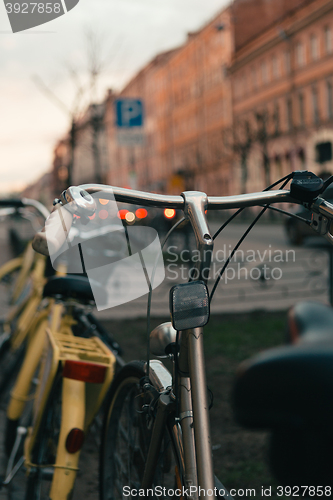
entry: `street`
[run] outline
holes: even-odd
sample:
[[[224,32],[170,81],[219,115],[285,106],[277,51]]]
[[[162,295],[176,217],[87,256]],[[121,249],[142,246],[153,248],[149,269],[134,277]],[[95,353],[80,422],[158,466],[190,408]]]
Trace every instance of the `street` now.
[[[244,312],[254,310],[285,310],[298,301],[303,299],[318,300],[328,304],[329,248],[324,239],[316,237],[308,238],[303,246],[294,247],[289,244],[282,224],[266,223],[254,227],[240,247],[220,282],[211,305],[211,313]],[[153,291],[152,316],[169,316],[168,296],[170,288],[177,283],[186,282],[188,271],[188,253],[183,253],[183,262],[175,262],[175,248],[171,242],[165,260],[166,279]],[[229,225],[216,239],[208,286],[211,290],[221,268],[237,242],[249,225],[249,223],[243,223]],[[126,304],[102,311],[95,314],[101,319],[129,317],[141,317],[146,315],[147,296],[131,301],[130,307]],[[210,228],[213,235],[219,226],[215,221]]]

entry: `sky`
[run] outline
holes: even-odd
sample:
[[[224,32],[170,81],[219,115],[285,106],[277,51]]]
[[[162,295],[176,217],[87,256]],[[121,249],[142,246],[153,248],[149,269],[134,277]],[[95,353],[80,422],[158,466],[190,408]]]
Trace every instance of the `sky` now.
[[[185,41],[187,32],[200,28],[229,2],[225,0],[80,0],[76,7],[64,15],[50,22],[23,32],[12,34],[4,3],[0,2],[0,111],[2,119],[0,125],[0,193],[21,189],[52,167],[52,151],[56,141],[66,133],[69,123],[69,114],[65,111],[72,105],[75,89],[66,68],[71,65],[84,75],[86,44],[84,33],[88,30],[98,33],[103,42],[102,57],[105,62],[105,69],[97,90],[100,99],[104,96],[108,87],[119,91],[134,74],[159,52],[178,46]],[[39,77],[50,90],[64,103],[63,107],[58,106],[43,93],[35,82],[34,76]]]

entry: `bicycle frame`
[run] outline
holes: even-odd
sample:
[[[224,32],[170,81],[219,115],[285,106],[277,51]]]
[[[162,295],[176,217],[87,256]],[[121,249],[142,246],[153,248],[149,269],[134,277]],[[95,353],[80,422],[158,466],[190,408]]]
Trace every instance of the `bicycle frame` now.
[[[224,487],[214,476],[210,430],[209,409],[207,398],[207,390],[203,342],[203,328],[196,328],[180,332],[180,350],[178,359],[180,380],[178,397],[180,408],[179,422],[173,424],[173,433],[178,436],[178,441],[183,443],[183,456],[180,461],[183,465],[184,481],[186,487],[194,486],[192,499],[198,500],[198,486],[202,487],[200,498],[210,500],[215,493],[214,489],[216,484],[219,488]],[[169,196],[146,193],[108,186],[94,185],[82,185],[81,188],[92,194],[103,191],[103,197],[129,203],[139,203],[146,206],[156,206],[182,209],[192,226],[200,256],[196,265],[199,280],[207,282],[213,248],[213,240],[209,230],[205,213],[206,209],[215,209],[236,208],[250,206],[260,203],[295,202],[288,192],[281,190],[229,197],[209,198],[205,193],[197,192],[186,192],[179,196]],[[142,483],[142,488],[147,489],[152,486],[160,447],[163,437],[168,418],[174,410],[174,402],[170,394],[162,393],[159,398],[155,420]],[[225,496],[231,498],[229,494],[225,489]],[[180,423],[182,439],[179,429],[178,423]]]

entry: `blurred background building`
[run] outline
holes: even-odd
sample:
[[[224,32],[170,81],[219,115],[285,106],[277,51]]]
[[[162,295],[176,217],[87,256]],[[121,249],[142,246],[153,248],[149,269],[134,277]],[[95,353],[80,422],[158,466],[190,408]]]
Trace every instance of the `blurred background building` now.
[[[308,169],[316,172],[333,171],[332,149],[333,137],[333,0],[235,0],[197,32],[189,33],[186,42],[178,48],[159,54],[135,75],[118,95],[109,90],[103,103],[91,104],[83,116],[55,146],[51,182],[55,196],[70,181],[74,183],[99,182],[145,190],[173,193],[194,189],[205,191],[212,195],[222,195],[263,189],[266,185],[296,169]],[[119,143],[115,115],[115,100],[126,97],[143,100],[145,113],[144,143],[129,146]]]

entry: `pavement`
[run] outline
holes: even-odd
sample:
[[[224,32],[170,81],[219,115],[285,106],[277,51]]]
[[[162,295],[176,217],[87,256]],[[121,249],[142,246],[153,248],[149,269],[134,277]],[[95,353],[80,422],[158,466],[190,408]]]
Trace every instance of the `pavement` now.
[[[256,225],[242,244],[220,282],[215,293],[211,306],[211,313],[238,313],[256,310],[286,310],[300,300],[316,300],[328,304],[330,289],[330,247],[326,241],[317,237],[309,238],[302,247],[291,246],[287,240],[283,225],[275,223]],[[175,264],[173,254],[165,259],[165,280],[153,292],[151,316],[169,317],[169,290],[174,285],[186,281],[188,270],[188,263],[184,261],[181,266]],[[241,223],[227,228],[215,241],[213,259],[208,286],[211,291],[219,272],[234,246],[247,228],[249,224]],[[96,312],[96,316],[101,319],[113,319],[145,317],[147,309],[147,295],[113,308]],[[212,234],[220,227],[216,222],[210,225]],[[185,261],[189,254],[184,254]]]

